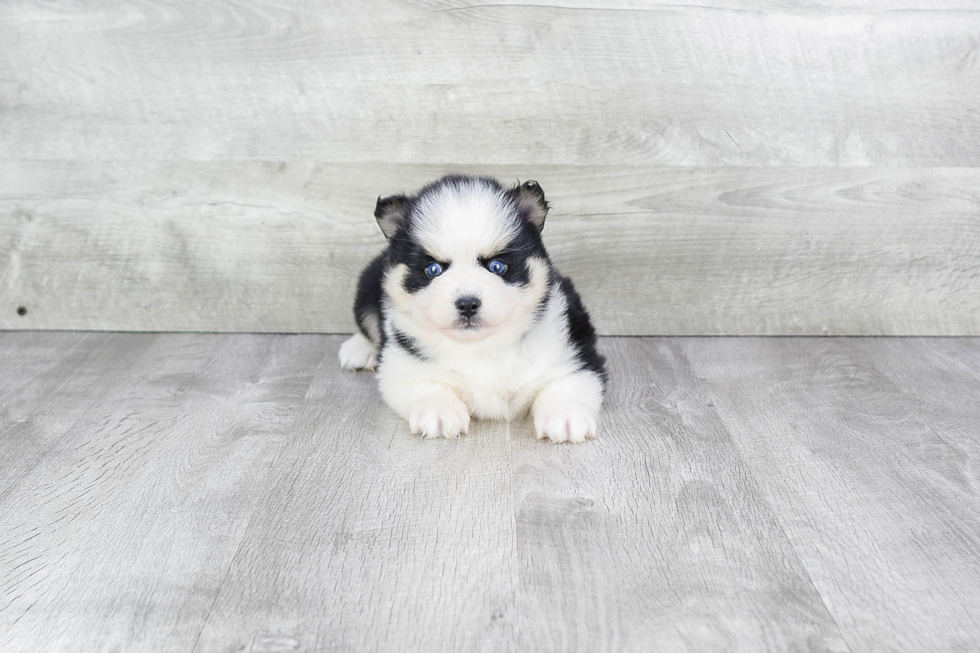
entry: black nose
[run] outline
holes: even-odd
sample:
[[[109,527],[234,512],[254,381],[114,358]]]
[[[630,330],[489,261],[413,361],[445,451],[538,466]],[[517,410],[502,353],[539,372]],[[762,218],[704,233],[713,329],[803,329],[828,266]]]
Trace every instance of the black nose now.
[[[481,305],[481,301],[477,297],[471,296],[463,297],[456,300],[456,306],[459,312],[463,317],[470,318],[476,314]]]

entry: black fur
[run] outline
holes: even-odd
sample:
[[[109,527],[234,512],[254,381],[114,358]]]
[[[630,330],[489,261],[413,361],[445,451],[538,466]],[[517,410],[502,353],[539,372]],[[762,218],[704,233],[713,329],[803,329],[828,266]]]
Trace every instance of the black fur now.
[[[406,205],[408,198],[403,195],[396,195],[385,198],[379,197],[377,201],[374,214],[379,226],[387,239],[391,239],[403,222],[406,212]]]
[[[387,267],[393,267],[400,263],[407,265],[408,273],[401,284],[408,293],[414,293],[426,287],[432,282],[433,278],[428,276],[425,271],[426,267],[433,262],[439,262],[443,267],[444,271],[449,269],[449,262],[441,261],[436,261],[423,250],[410,236],[407,230],[401,228],[389,242]]]
[[[605,386],[607,379],[604,357],[596,349],[596,334],[588,313],[571,281],[554,270],[540,235],[549,206],[539,185],[530,180],[506,192],[493,178],[448,175],[424,187],[414,196],[397,195],[378,199],[375,215],[388,240],[388,248],[371,261],[360,276],[354,307],[355,318],[362,333],[383,350],[386,345],[381,311],[382,281],[385,271],[398,264],[405,264],[409,271],[403,283],[406,292],[415,292],[427,286],[432,280],[425,272],[425,268],[433,261],[412,238],[412,218],[419,199],[447,185],[483,183],[505,192],[514,202],[515,213],[521,224],[518,236],[504,251],[480,263],[486,265],[497,258],[508,266],[502,277],[506,283],[520,285],[529,283],[529,270],[526,264],[527,258],[534,256],[545,261],[549,268],[549,289],[538,308],[537,315],[545,307],[557,282],[567,302],[565,315],[569,330],[569,338],[575,348],[580,368],[597,373]],[[414,339],[397,331],[394,335],[394,344],[417,358],[425,360],[425,356]],[[365,325],[372,319],[378,324],[380,338]],[[449,262],[437,261],[448,270]]]
[[[397,229],[389,236],[389,251],[388,266],[404,263],[410,272],[403,281],[403,286],[407,292],[414,293],[428,286],[432,279],[425,272],[425,268],[434,261],[417,243],[413,237],[413,217],[419,201],[447,186],[462,186],[477,183],[492,187],[509,197],[514,204],[515,216],[520,226],[519,235],[507,250],[480,263],[487,265],[491,260],[499,259],[509,266],[502,279],[507,283],[523,286],[529,282],[529,271],[524,261],[532,254],[548,261],[547,253],[540,236],[540,231],[547,209],[544,193],[536,182],[526,182],[507,192],[496,180],[488,177],[471,177],[460,175],[448,175],[423,187],[415,196],[407,197],[400,195],[379,199],[375,211],[377,219],[387,225],[398,224]],[[435,260],[448,270],[449,262]]]
[[[515,203],[523,220],[533,225],[539,233],[543,228],[546,217],[550,207],[540,186],[535,180],[529,180],[517,186],[507,193]]]
[[[384,343],[384,336],[381,313],[382,281],[388,252],[386,250],[374,258],[362,272],[359,279],[354,306],[354,312],[355,320],[362,334],[381,348]],[[370,317],[374,317],[378,328],[378,334],[371,333],[365,322]]]
[[[567,305],[565,313],[567,323],[569,327],[569,337],[576,350],[581,369],[591,371],[597,374],[605,387],[608,377],[605,367],[605,358],[598,353],[596,346],[596,334],[589,315],[570,279],[555,272],[562,292],[566,299]]]
[[[424,361],[428,359],[419,346],[416,340],[401,332],[396,330],[394,334],[394,341],[397,345],[399,347],[417,359]]]
[[[486,267],[493,260],[499,260],[507,265],[507,269],[501,277],[505,283],[521,286],[527,285],[530,281],[530,270],[526,262],[528,258],[533,256],[549,262],[548,255],[538,232],[532,225],[523,221],[518,235],[504,251],[500,252],[489,258],[481,259],[480,263]]]

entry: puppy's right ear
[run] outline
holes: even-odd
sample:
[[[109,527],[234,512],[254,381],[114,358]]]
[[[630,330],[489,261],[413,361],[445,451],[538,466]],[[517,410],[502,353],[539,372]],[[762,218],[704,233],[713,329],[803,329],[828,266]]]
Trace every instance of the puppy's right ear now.
[[[404,195],[395,195],[383,198],[379,196],[376,206],[374,214],[379,225],[386,238],[390,240],[404,221],[407,208],[408,198]]]

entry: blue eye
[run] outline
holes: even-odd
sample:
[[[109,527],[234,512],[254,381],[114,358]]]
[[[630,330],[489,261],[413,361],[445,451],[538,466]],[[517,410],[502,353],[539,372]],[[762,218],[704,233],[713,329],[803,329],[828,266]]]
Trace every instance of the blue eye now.
[[[487,269],[494,274],[499,275],[503,275],[507,269],[507,265],[498,259],[494,259],[487,265]]]
[[[443,273],[443,268],[440,263],[435,262],[431,262],[425,269],[426,274],[430,277],[434,277],[438,276]]]

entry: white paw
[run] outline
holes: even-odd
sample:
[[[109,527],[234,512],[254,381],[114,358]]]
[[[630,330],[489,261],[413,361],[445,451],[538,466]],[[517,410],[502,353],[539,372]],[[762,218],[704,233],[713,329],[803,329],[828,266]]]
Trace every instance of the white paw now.
[[[534,423],[538,439],[547,439],[554,443],[582,443],[588,440],[595,440],[597,436],[596,422],[593,415],[571,403],[550,403],[536,407],[534,411]]]
[[[378,364],[378,348],[359,332],[341,345],[339,352],[341,367],[346,370],[357,370],[361,369],[374,370]]]
[[[409,422],[411,434],[420,434],[424,439],[439,438],[456,438],[461,434],[467,434],[470,418],[468,408],[459,400],[455,398],[434,398],[424,400],[415,405],[410,412]]]

